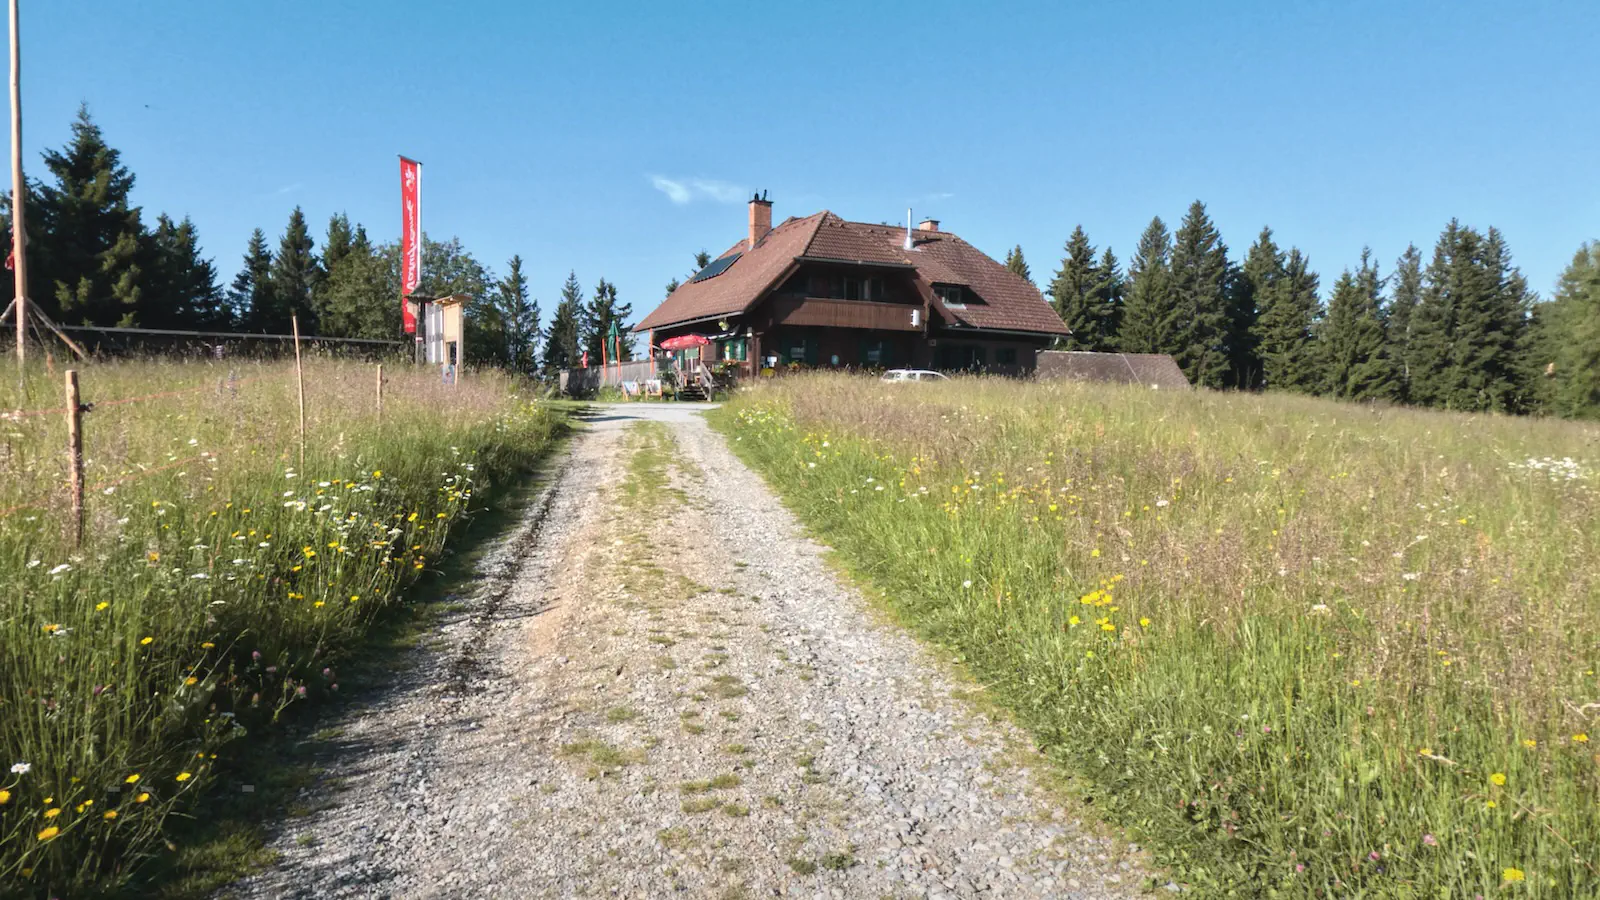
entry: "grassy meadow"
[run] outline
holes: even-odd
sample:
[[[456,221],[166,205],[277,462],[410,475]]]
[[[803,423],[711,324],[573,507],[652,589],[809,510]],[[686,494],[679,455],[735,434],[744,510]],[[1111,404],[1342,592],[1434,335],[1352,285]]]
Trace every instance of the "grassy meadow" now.
[[[390,364],[382,417],[377,414],[374,365],[320,360],[306,366],[307,449],[300,465],[293,363],[100,362],[82,367],[88,493],[86,541],[78,548],[69,542],[65,423],[61,414],[0,418],[0,791],[0,895],[81,896],[126,885],[144,861],[169,852],[166,820],[189,812],[234,743],[268,728],[286,708],[339,692],[340,668],[378,615],[433,563],[458,524],[490,494],[518,482],[563,428],[560,414],[522,394],[522,384],[491,374],[468,377],[455,389],[440,384],[435,371]],[[0,378],[0,410],[63,407],[62,376],[39,368],[21,389],[14,378]]]
[[[1354,406],[1307,398],[966,379],[946,384],[887,385],[839,375],[785,378],[744,392],[712,416],[734,446],[907,625],[957,654],[993,700],[1012,711],[1097,806],[1199,896],[1358,898],[1600,897],[1600,430],[1592,425]]]

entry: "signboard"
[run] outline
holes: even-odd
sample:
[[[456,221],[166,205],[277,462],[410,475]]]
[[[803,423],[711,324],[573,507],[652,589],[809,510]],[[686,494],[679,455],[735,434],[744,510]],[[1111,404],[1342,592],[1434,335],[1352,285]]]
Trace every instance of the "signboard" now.
[[[420,283],[422,258],[422,230],[420,222],[420,162],[400,156],[400,169],[402,193],[401,280],[403,330],[408,334],[415,334],[417,324],[415,316],[404,298],[413,293]]]

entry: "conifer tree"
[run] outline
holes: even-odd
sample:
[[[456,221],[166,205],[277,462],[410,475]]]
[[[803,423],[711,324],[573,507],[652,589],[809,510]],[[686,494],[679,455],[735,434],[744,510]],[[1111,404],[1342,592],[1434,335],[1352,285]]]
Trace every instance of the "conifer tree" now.
[[[322,254],[322,262],[324,273],[331,274],[350,251],[355,241],[355,232],[346,214],[342,212],[330,217]]]
[[[1336,283],[1320,333],[1318,354],[1322,364],[1322,392],[1337,398],[1360,401],[1397,398],[1399,391],[1399,376],[1388,352],[1381,316],[1382,280],[1368,250],[1363,249],[1360,270],[1353,275],[1347,268]]]
[[[146,309],[141,322],[146,327],[156,327],[212,330],[230,327],[232,319],[217,280],[217,273],[211,261],[201,257],[193,222],[187,217],[177,224],[163,213],[158,218],[157,228],[150,236],[151,261],[149,268]]]
[[[1262,280],[1256,288],[1260,312],[1255,328],[1258,355],[1261,361],[1263,383],[1268,389],[1313,392],[1321,382],[1313,334],[1319,311],[1318,291],[1319,277],[1310,269],[1308,259],[1296,248],[1291,248],[1275,277]],[[1253,268],[1247,260],[1246,270],[1252,278],[1272,268],[1267,258],[1258,257]],[[1277,255],[1276,246],[1266,253]]]
[[[543,368],[548,375],[554,375],[558,370],[578,367],[580,360],[580,323],[583,316],[583,290],[574,273],[570,272],[564,284],[547,331],[543,357]]]
[[[1259,361],[1258,369],[1247,376],[1248,382],[1238,386],[1249,388],[1258,387],[1264,378],[1264,328],[1263,318],[1267,313],[1279,284],[1285,275],[1285,256],[1276,243],[1270,227],[1263,227],[1256,242],[1251,246],[1233,286],[1235,309],[1249,308],[1254,311],[1245,336],[1236,336],[1235,341],[1250,348]],[[1236,328],[1243,324],[1235,321]]]
[[[227,296],[233,319],[247,329],[260,331],[265,330],[262,325],[272,314],[274,307],[272,279],[272,259],[264,232],[259,227],[252,232],[243,261],[243,266],[232,283]]]
[[[508,262],[507,275],[499,282],[498,301],[501,318],[504,323],[507,360],[512,369],[532,376],[538,369],[538,347],[541,312],[537,301],[530,297],[527,280],[522,270],[522,258],[515,254]]]
[[[606,347],[602,356],[604,339],[614,321],[622,332],[622,351],[624,360],[631,359],[633,344],[632,336],[624,328],[625,321],[632,314],[631,305],[618,303],[616,287],[602,278],[596,288],[593,297],[585,310],[583,342],[590,355],[591,363],[603,359],[609,359],[614,349]]]
[[[1390,357],[1399,369],[1402,397],[1409,397],[1411,372],[1411,336],[1412,318],[1422,295],[1422,272],[1420,251],[1411,243],[1397,261],[1395,273],[1391,277],[1392,289],[1386,306],[1384,319]]]
[[[694,270],[689,274],[692,275],[702,270],[711,263],[712,257],[706,250],[702,249],[694,254]]]
[[[1119,348],[1119,337],[1124,311],[1124,297],[1126,286],[1118,260],[1108,245],[1103,252],[1095,270],[1095,282],[1091,294],[1092,305],[1101,311],[1102,351],[1113,351]]]
[[[336,264],[328,270],[319,287],[319,333],[332,336],[377,339],[393,339],[400,334],[398,247],[373,248],[363,227],[356,226],[346,240],[341,240],[336,230],[330,227],[330,247],[344,245]]]
[[[1227,342],[1229,323],[1228,291],[1230,272],[1226,248],[1203,203],[1197,200],[1191,205],[1173,239],[1170,268],[1170,291],[1173,305],[1178,313],[1175,358],[1193,384],[1215,388],[1226,386],[1230,370]]]
[[[72,128],[72,137],[65,149],[46,151],[44,161],[56,183],[40,187],[37,208],[42,248],[39,263],[47,265],[53,279],[54,310],[41,307],[69,322],[91,325],[139,325],[145,273],[140,263],[148,246],[139,208],[130,205],[129,196],[136,178],[121,162],[120,153],[106,144],[100,128],[92,121],[86,106],[81,106]]]
[[[1466,411],[1493,410],[1514,411],[1525,403],[1524,368],[1517,354],[1524,349],[1530,298],[1523,276],[1510,264],[1510,255],[1499,232],[1492,228],[1486,236],[1452,219],[1441,236],[1425,275],[1421,299],[1411,316],[1409,350],[1412,402]]]
[[[1532,353],[1541,381],[1548,381],[1548,409],[1558,415],[1573,418],[1600,418],[1600,242],[1583,245],[1561,276],[1553,299],[1548,303],[1540,304]]]
[[[1031,283],[1031,273],[1019,243],[1008,253],[1004,264],[1008,270]]]
[[[310,236],[303,210],[297,206],[291,214],[272,266],[272,308],[255,322],[256,327],[269,333],[290,333],[292,315],[297,316],[301,334],[316,334],[317,328],[313,295],[322,276],[320,263],[314,252],[314,239]]]
[[[1060,340],[1059,347],[1071,350],[1109,350],[1108,332],[1112,332],[1107,321],[1109,308],[1100,303],[1095,291],[1099,281],[1094,248],[1080,224],[1075,228],[1065,245],[1062,263],[1047,288],[1053,306],[1071,331],[1071,335]]]
[[[1174,353],[1179,349],[1180,329],[1180,310],[1176,307],[1170,284],[1171,238],[1160,216],[1153,218],[1142,234],[1129,267],[1127,295],[1119,338],[1119,350],[1134,353]]]

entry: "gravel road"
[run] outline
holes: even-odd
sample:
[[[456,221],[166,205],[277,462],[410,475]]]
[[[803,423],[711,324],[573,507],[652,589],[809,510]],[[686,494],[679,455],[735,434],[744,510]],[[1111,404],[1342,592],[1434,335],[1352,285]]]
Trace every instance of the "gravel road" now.
[[[958,699],[965,687],[911,638],[883,621],[825,565],[821,553],[765,485],[691,409],[638,405],[605,409],[575,441],[525,520],[486,556],[475,589],[418,650],[396,686],[345,712],[318,781],[295,804],[305,816],[286,820],[274,838],[279,864],[231,887],[225,897],[394,897],[1133,897],[1148,874],[1136,850],[1092,833],[1034,780],[1027,737]]]

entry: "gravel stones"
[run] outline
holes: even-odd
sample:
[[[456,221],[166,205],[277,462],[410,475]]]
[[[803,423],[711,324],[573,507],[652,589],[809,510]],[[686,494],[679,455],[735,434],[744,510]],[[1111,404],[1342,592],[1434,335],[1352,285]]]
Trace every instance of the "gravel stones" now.
[[[958,685],[912,638],[875,620],[858,594],[838,580],[782,504],[700,419],[671,406],[616,407],[578,437],[525,523],[484,558],[479,588],[425,645],[396,688],[345,715],[342,747],[303,801],[315,813],[282,825],[279,864],[228,889],[244,897],[1132,897],[1142,879],[1142,863],[1114,842],[1074,828],[1019,760],[1026,736],[951,698]],[[633,417],[657,418],[673,436],[667,487],[638,507],[619,506],[638,436],[628,428]]]

